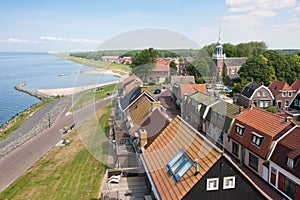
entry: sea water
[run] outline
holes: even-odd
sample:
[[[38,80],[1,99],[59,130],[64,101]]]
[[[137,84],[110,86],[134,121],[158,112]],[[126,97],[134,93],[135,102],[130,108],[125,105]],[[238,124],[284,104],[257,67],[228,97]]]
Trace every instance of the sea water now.
[[[39,89],[60,88],[78,86],[91,85],[116,81],[118,77],[108,74],[101,74],[103,75],[86,73],[79,74],[76,72],[92,70],[92,69],[83,65],[75,63],[47,53],[0,53],[0,93],[1,91],[0,100],[0,126],[20,112],[39,102],[40,100],[25,93],[15,90],[15,86],[22,83],[26,83],[25,88],[32,90]]]

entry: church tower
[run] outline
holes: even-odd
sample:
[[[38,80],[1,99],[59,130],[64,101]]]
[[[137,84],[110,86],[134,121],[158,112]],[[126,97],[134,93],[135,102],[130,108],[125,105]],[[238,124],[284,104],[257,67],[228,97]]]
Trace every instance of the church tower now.
[[[212,58],[215,64],[215,73],[219,80],[221,80],[224,74],[223,73],[226,56],[227,55],[223,54],[223,47],[221,43],[221,31],[219,31],[219,38],[216,46],[215,53],[213,53]]]

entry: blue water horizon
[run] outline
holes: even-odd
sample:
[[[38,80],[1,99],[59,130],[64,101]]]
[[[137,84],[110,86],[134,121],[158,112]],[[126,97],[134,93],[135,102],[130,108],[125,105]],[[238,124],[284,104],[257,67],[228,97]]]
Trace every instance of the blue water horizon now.
[[[25,88],[31,90],[41,89],[60,88],[79,86],[90,85],[110,82],[118,80],[118,77],[108,74],[91,74],[87,73],[77,74],[75,72],[92,70],[92,68],[73,62],[45,52],[0,52],[0,87],[2,94],[0,97],[0,126],[2,125],[19,113],[25,110],[35,104],[40,102],[40,100],[25,93],[15,90],[15,86],[22,83],[26,83]],[[62,74],[70,74],[72,75],[60,76]]]

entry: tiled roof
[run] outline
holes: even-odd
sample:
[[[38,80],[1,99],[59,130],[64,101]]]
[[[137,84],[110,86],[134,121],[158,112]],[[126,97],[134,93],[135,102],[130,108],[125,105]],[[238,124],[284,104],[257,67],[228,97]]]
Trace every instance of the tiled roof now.
[[[292,85],[291,87],[295,90],[296,90],[296,93],[300,88],[300,80],[296,80]]]
[[[136,87],[134,88],[122,98],[121,97],[120,102],[122,110],[124,110],[135,100],[142,94],[141,88],[140,87]]]
[[[190,83],[194,84],[195,83],[195,79],[194,76],[171,76],[171,86],[173,86],[175,84],[179,85],[180,84],[186,84]]]
[[[246,64],[247,58],[248,57],[235,57],[237,58],[232,57],[230,58],[226,58],[225,63],[228,67],[238,66],[242,66],[245,62]]]
[[[218,149],[203,136],[201,135],[194,129],[179,117],[176,117],[146,150],[143,154],[146,163],[151,174],[151,176],[162,199],[171,199],[173,200],[182,199],[204,175],[222,156],[222,152]],[[181,177],[177,184],[169,174],[166,166],[171,160],[178,153],[181,148],[193,162],[197,158],[199,161],[199,173],[195,176],[195,165],[192,165],[185,174]]]
[[[260,87],[261,85],[257,83],[253,82],[251,82],[247,84],[243,89],[241,93],[243,95],[249,99],[250,99],[250,98],[256,89]]]
[[[290,91],[294,89],[285,82],[280,81],[276,80],[275,80],[268,86],[270,87],[268,87],[271,92],[272,92],[273,96],[276,96],[280,91],[281,90],[287,90],[285,91],[289,90]]]
[[[223,129],[227,132],[229,131],[232,121],[234,120],[236,116],[240,114],[240,107],[234,104],[231,104],[227,102],[223,101],[218,101],[217,103],[211,106],[208,113],[206,117],[206,120],[211,121],[209,122],[213,124],[216,126],[221,129]],[[224,118],[221,118],[215,115],[214,113],[224,116]]]
[[[170,61],[169,61],[162,59],[158,59],[156,62],[155,69],[154,67],[153,71],[168,71],[166,72],[170,71]]]
[[[143,147],[146,149],[147,149],[149,145],[153,142],[156,137],[159,136],[162,131],[169,125],[170,121],[166,116],[165,114],[160,111],[160,109],[155,109],[150,115],[143,123],[141,126],[142,127],[147,131],[147,144]]]
[[[207,93],[206,84],[180,84],[181,94],[184,95],[186,94],[189,95],[197,92],[200,91],[204,93]]]
[[[285,123],[285,118],[279,116],[255,107],[249,110],[244,110],[241,114],[237,116],[235,120],[235,124],[239,124],[245,127],[245,131],[242,136],[236,135],[236,126],[234,125],[230,132],[229,136],[256,154],[265,159],[266,159],[268,153],[270,149],[272,141],[276,139],[288,131],[287,129],[292,127],[293,123],[289,121]],[[260,147],[255,146],[252,142],[252,131],[264,137]]]
[[[142,95],[139,99],[132,104],[128,109],[129,113],[133,123],[136,125],[140,126],[148,116],[150,113],[152,107],[151,102],[147,96],[146,95]]]
[[[300,178],[300,163],[296,161],[299,159],[300,155],[300,127],[296,127],[278,142],[270,159],[270,160],[274,162],[292,174],[299,178]],[[287,157],[294,159],[294,164],[295,166],[292,170],[291,168],[287,166]]]

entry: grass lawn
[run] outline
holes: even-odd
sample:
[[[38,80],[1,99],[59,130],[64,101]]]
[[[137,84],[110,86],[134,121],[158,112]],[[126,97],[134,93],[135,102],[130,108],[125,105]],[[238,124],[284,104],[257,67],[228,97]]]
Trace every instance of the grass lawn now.
[[[128,65],[112,63],[108,62],[104,62],[104,61],[88,59],[71,56],[70,56],[66,54],[59,54],[57,55],[65,59],[81,64],[91,67],[96,68],[104,69],[108,69],[121,75],[123,75],[129,73],[131,70],[130,66]]]
[[[104,89],[100,91],[86,91],[82,93],[78,94],[78,98],[77,99],[73,104],[72,108],[70,109],[73,111],[81,108],[85,106],[101,99],[107,96],[114,94],[120,86],[120,84],[113,84],[109,85],[102,87]]]
[[[34,113],[47,104],[54,100],[55,99],[49,99],[44,101],[43,101],[33,106],[27,110],[23,112],[18,116],[16,118],[14,122],[12,122],[11,126],[0,135],[0,141],[4,139],[12,132],[18,128]]]
[[[54,147],[43,157],[32,166],[24,175],[19,178],[0,194],[0,199],[36,199],[67,200],[72,199],[81,200],[79,199],[86,200],[97,199],[99,194],[100,185],[106,169],[106,166],[97,160],[84,146],[78,134],[76,129],[68,134],[65,138],[73,141],[68,145],[63,147]],[[98,120],[98,130],[107,130],[108,124],[108,118],[111,113],[111,107],[110,105],[97,112]],[[92,117],[78,126],[87,126],[95,123],[93,117]],[[90,129],[82,128],[80,131],[80,135],[85,135],[90,133]],[[103,146],[98,143],[97,150],[96,147],[93,151],[102,152]],[[104,127],[104,128],[99,127],[99,124]]]

